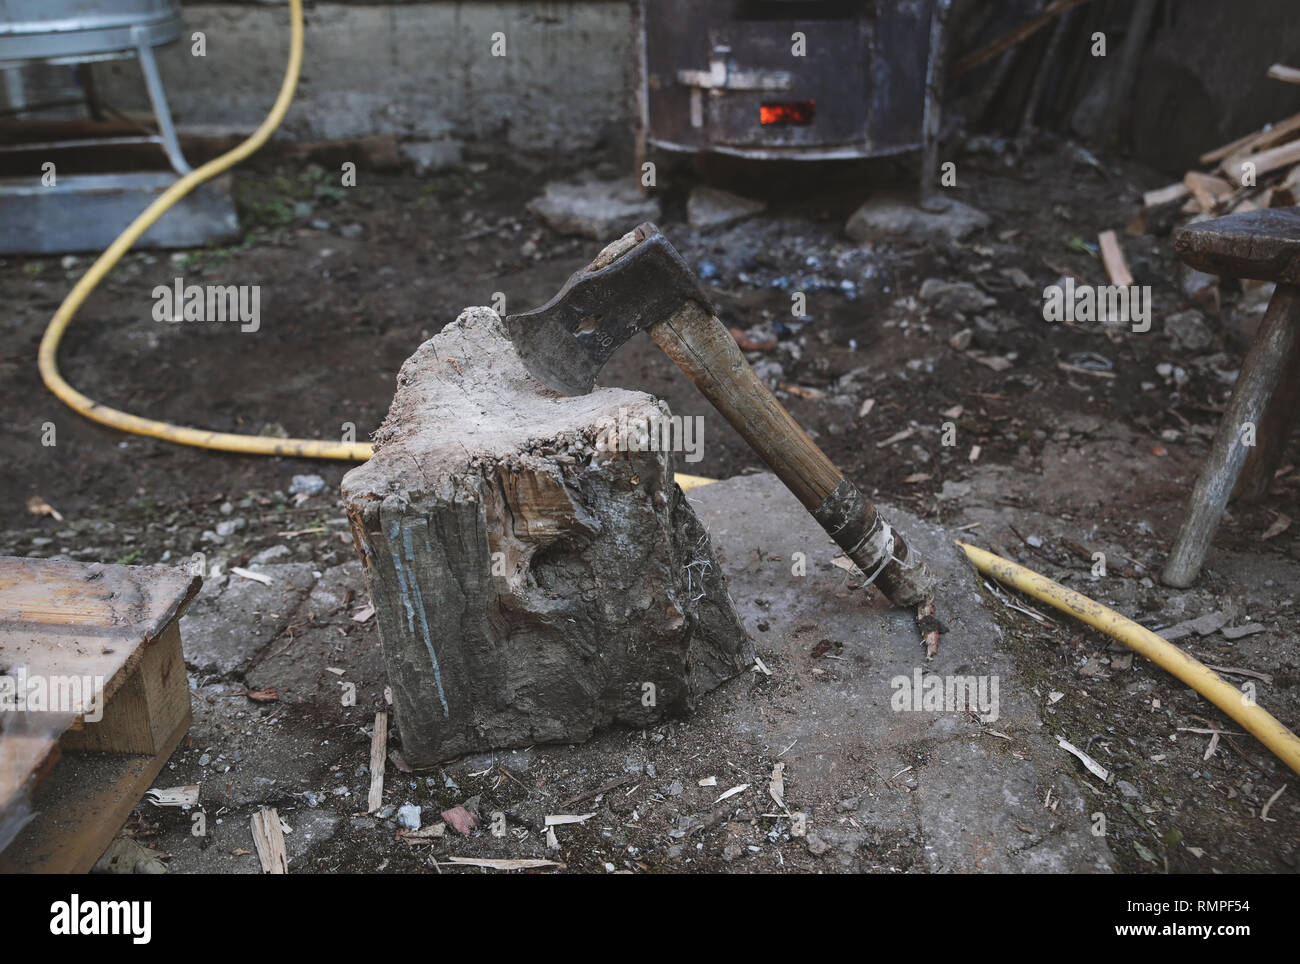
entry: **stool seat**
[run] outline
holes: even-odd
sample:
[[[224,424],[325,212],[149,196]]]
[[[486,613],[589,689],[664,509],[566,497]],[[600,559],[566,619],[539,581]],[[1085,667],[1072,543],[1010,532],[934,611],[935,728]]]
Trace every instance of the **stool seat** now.
[[[1300,285],[1300,206],[1233,213],[1220,218],[1194,223],[1178,229],[1173,236],[1174,249],[1182,261],[1203,272],[1223,276]]]

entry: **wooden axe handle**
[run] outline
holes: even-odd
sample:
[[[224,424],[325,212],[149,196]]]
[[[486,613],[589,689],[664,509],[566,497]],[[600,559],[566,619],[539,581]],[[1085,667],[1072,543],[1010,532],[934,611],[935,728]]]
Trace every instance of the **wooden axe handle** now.
[[[871,504],[802,429],[752,370],[729,331],[719,320],[695,302],[686,302],[670,317],[649,327],[647,332],[767,464],[869,578],[897,605],[919,605],[932,595],[934,581],[900,534],[889,527]]]

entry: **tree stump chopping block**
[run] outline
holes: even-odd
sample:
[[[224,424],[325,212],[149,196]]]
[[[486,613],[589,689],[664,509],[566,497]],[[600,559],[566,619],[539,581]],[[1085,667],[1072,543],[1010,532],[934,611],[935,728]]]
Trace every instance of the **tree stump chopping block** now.
[[[673,455],[663,447],[666,407],[644,393],[602,387],[579,397],[557,396],[525,371],[497,314],[489,308],[470,308],[405,362],[372,459],[346,475],[341,490],[376,612],[404,757],[413,767],[427,766],[470,752],[544,742],[578,742],[611,723],[642,726],[693,708],[700,696],[753,664],[752,646],[737,616],[707,534],[673,480]]]

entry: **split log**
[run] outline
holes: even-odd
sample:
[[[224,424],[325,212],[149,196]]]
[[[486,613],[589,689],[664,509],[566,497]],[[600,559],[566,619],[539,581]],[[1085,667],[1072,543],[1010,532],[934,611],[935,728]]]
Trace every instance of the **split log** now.
[[[705,531],[673,480],[673,457],[663,446],[668,408],[643,393],[605,388],[577,397],[558,397],[526,373],[497,314],[488,308],[471,308],[409,358],[398,376],[398,391],[376,441],[376,456],[344,477],[342,493],[377,615],[403,756],[413,767],[427,766],[465,753],[542,742],[576,742],[613,723],[643,726],[692,708],[701,695],[753,664],[752,648],[734,609]]]

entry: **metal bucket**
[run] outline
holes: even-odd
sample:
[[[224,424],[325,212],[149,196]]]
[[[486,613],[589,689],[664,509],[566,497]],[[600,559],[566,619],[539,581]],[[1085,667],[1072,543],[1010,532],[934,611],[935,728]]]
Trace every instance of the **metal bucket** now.
[[[9,66],[20,62],[72,63],[115,58],[128,51],[135,51],[142,40],[150,46],[166,44],[179,38],[182,29],[178,0],[0,0],[0,61]]]

